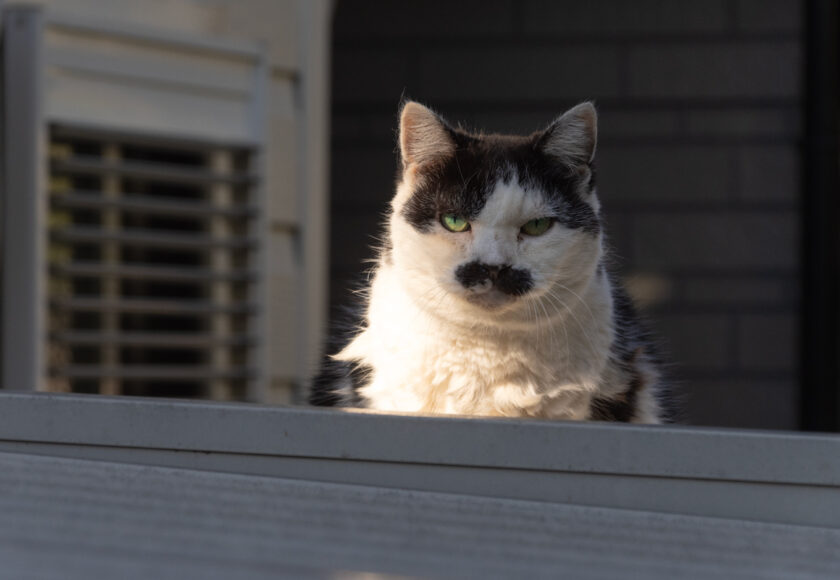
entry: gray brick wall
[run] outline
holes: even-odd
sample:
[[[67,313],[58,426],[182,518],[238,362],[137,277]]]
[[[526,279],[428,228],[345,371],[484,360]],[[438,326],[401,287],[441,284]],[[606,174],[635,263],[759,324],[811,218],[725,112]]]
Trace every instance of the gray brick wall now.
[[[797,375],[799,141],[801,132],[802,9],[800,0],[551,0],[435,1],[339,0],[335,21],[332,168],[332,303],[347,301],[349,280],[358,277],[394,182],[396,107],[402,94],[428,103],[453,120],[490,131],[530,132],[581,99],[594,99],[600,110],[599,188],[622,273],[648,283],[635,285],[671,356],[686,420],[696,424],[783,428],[796,427],[798,394]]]

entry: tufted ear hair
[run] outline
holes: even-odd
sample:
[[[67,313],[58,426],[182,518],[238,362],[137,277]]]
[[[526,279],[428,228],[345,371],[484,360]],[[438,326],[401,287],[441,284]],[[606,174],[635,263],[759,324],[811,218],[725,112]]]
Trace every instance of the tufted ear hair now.
[[[450,128],[445,121],[430,109],[414,101],[408,101],[403,106],[400,115],[399,142],[402,161],[405,167],[413,164],[422,165],[432,161],[446,158],[454,154],[456,147]]]
[[[597,141],[597,115],[594,105],[590,102],[583,102],[570,109],[552,123],[539,137],[538,145],[546,154],[559,158],[573,166],[585,166],[590,164],[594,158]]]

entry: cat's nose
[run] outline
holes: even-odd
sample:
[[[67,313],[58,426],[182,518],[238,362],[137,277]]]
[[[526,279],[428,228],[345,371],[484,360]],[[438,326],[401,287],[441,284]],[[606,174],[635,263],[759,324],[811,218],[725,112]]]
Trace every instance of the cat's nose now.
[[[486,285],[488,281],[494,284],[499,280],[500,276],[504,276],[505,272],[510,270],[512,266],[506,265],[495,265],[475,261],[460,265],[455,273],[457,279],[464,287],[469,288]]]
[[[513,296],[523,295],[532,289],[534,282],[531,274],[528,270],[516,268],[509,264],[490,264],[474,261],[459,266],[455,272],[456,279],[466,288],[474,292],[484,292],[494,288],[503,293]]]

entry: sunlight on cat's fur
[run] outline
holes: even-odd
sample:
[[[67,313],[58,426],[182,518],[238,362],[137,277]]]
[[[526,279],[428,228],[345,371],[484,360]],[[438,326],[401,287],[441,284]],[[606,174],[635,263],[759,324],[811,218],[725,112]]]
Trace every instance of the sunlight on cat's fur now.
[[[653,345],[622,288],[610,274],[605,259],[604,237],[592,166],[597,142],[597,114],[592,104],[582,102],[541,131],[525,137],[473,134],[451,126],[431,110],[413,101],[404,104],[400,117],[401,178],[392,202],[385,236],[358,321],[350,327],[345,341],[328,357],[311,393],[312,404],[362,407],[393,411],[653,423],[662,421],[660,371]]]

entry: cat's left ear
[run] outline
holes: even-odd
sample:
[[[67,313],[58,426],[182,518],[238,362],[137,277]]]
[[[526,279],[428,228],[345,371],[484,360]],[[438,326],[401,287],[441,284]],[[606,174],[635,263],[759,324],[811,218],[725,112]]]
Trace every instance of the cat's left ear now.
[[[538,145],[545,153],[561,159],[572,166],[588,166],[594,158],[597,141],[597,115],[594,105],[590,102],[583,102],[569,110],[553,122],[539,137]]]

